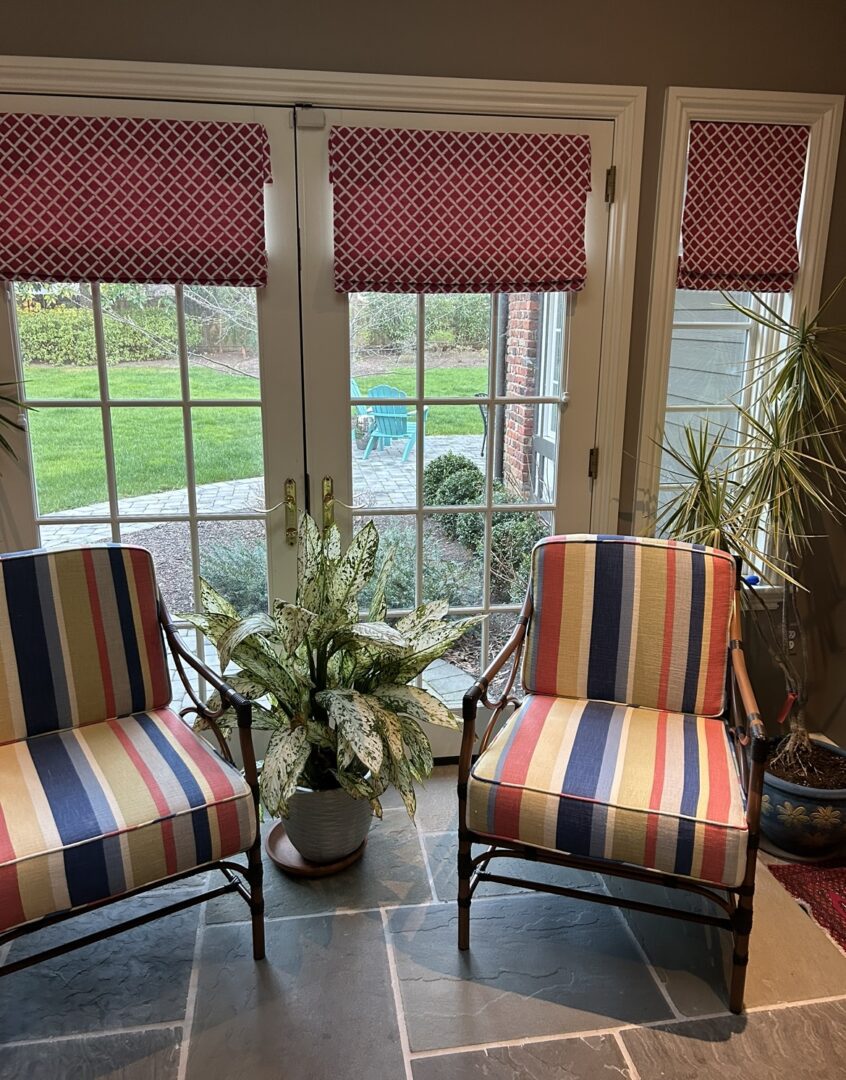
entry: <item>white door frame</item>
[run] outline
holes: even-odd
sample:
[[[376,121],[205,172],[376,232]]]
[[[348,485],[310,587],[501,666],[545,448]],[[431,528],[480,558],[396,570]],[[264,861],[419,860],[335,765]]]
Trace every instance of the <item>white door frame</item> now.
[[[646,92],[644,87],[546,83],[321,72],[198,65],[7,56],[0,58],[0,92],[77,95],[173,101],[214,102],[291,106],[300,102],[317,106],[585,119],[606,119],[614,121],[615,199],[609,209],[608,255],[602,335],[597,438],[602,465],[593,490],[595,513],[593,527],[606,533],[617,529],[634,273]]]

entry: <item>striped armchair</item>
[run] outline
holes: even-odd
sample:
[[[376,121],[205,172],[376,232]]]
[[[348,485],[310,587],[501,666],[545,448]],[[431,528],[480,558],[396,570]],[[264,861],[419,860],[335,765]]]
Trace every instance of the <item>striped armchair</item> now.
[[[251,705],[185,650],[169,620],[157,590],[151,555],[142,548],[111,545],[50,552],[23,552],[0,556],[0,945],[72,915],[214,867],[226,880],[219,887],[56,949],[4,964],[2,975],[72,947],[230,891],[239,891],[252,907],[255,958],[264,956],[261,866],[257,821],[257,776],[250,734]],[[194,733],[181,716],[198,712],[214,730],[214,717],[190,691],[184,666],[192,665],[237,712],[245,774],[235,769],[227,744],[219,737],[219,753]],[[173,711],[163,631],[173,651],[177,669],[195,703],[180,715]],[[246,865],[231,858],[247,851]]]
[[[744,665],[738,605],[739,576],[733,557],[714,549],[671,541],[613,536],[572,535],[547,538],[534,547],[530,591],[511,641],[464,698],[464,729],[459,769],[459,949],[469,948],[469,905],[478,882],[486,880],[597,900],[597,895],[491,873],[490,863],[498,857],[522,857],[695,892],[715,903],[722,912],[705,914],[623,898],[598,897],[602,902],[709,923],[731,931],[735,940],[729,1007],[741,1012],[751,926],[761,789],[768,742]],[[478,704],[494,710],[473,763]],[[488,686],[510,660],[511,668],[504,692],[497,701],[487,698]],[[521,660],[524,697],[520,704],[511,695]],[[499,723],[512,703],[517,706],[502,727]],[[486,848],[474,857],[473,844]]]

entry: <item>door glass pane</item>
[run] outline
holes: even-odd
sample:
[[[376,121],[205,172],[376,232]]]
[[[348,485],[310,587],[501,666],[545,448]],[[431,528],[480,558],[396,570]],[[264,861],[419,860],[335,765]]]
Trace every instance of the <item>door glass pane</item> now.
[[[100,395],[90,286],[86,284],[55,284],[19,282],[14,287],[19,349],[27,398],[32,400],[73,399],[98,399]]]
[[[261,410],[258,406],[208,407],[193,408],[192,415],[195,475],[198,511],[203,512],[225,513],[231,511],[260,511],[264,509],[263,470],[263,452]]]
[[[692,407],[723,402],[742,391],[745,380],[745,362],[747,335],[745,328],[731,329],[720,328],[708,329],[675,327],[672,336],[667,404]]]
[[[351,443],[354,505],[362,507],[415,507],[417,492],[417,434],[419,416],[428,425],[428,411],[406,403],[401,391],[392,387],[389,396],[368,397],[368,404],[352,408]]]
[[[124,407],[111,409],[115,473],[120,513],[126,515],[184,513],[188,510],[186,469],[182,409],[175,407]]]
[[[490,570],[491,600],[493,604],[522,604],[526,594],[530,573],[532,550],[537,541],[552,532],[552,515],[539,512],[503,512],[492,515]]]
[[[481,655],[482,633],[481,626],[477,625],[470,630],[439,659],[429,665],[423,675],[423,686],[438,696],[452,709],[460,710],[463,696],[480,674],[482,659]]]
[[[194,610],[195,606],[190,527],[188,522],[162,522],[151,524],[126,523],[121,525],[120,534],[121,541],[146,548],[153,556],[157,583],[171,616]]]
[[[50,550],[63,548],[105,543],[112,541],[112,533],[110,524],[90,525],[70,524],[43,524],[39,526],[39,542],[40,546]]]
[[[364,516],[354,518],[354,532],[358,532],[368,521],[372,521],[377,529],[380,541],[375,571],[368,586],[359,594],[359,603],[365,614],[373,597],[375,579],[381,570],[386,559],[390,556],[391,564],[386,585],[386,598],[389,609],[413,609],[416,605],[416,569],[417,529],[414,514],[376,517]]]
[[[488,634],[489,638],[487,664],[494,660],[507,643],[516,626],[519,612],[493,612],[488,621]],[[494,679],[488,692],[490,698],[498,698],[504,690],[511,670],[511,660],[509,660]],[[519,698],[522,697],[523,692],[521,676],[522,657],[511,693]]]
[[[690,322],[745,322],[745,317],[730,306],[719,291],[676,290],[674,306],[674,323]],[[733,292],[729,294],[738,304],[747,306],[752,298],[749,292]]]
[[[190,392],[192,399],[256,399],[260,398],[258,339],[257,297],[254,289],[219,286],[190,285],[184,288],[185,329],[188,354]]]
[[[31,411],[28,416],[28,422],[38,509],[40,514],[50,514],[61,511],[88,515],[109,513],[101,413],[99,407],[70,408],[45,406]]]
[[[417,296],[379,293],[355,293],[349,295],[349,320],[351,397],[365,396],[373,387],[383,384],[395,386],[411,397],[416,396]]]
[[[422,601],[447,599],[452,607],[474,607],[484,604],[483,585],[484,515],[479,513],[458,513],[427,515],[424,519],[423,596]]]
[[[181,398],[175,288],[169,285],[105,284],[100,289],[110,399],[128,399],[140,398],[177,399]]]
[[[430,405],[426,420],[424,444],[424,482],[423,501],[430,506],[483,504],[485,497],[485,482],[488,446],[487,437],[489,405]]]
[[[263,521],[243,520],[233,521],[203,521],[198,524],[200,555],[200,574],[219,592],[232,603],[242,616],[268,610],[268,592],[266,530]]]
[[[470,397],[488,394],[492,298],[489,294],[433,294],[424,297],[425,311],[425,393],[427,397]]]
[[[538,503],[553,504],[555,496],[555,479],[557,464],[559,419],[560,407],[556,404],[515,403],[495,408],[495,421],[492,435],[495,503]]]

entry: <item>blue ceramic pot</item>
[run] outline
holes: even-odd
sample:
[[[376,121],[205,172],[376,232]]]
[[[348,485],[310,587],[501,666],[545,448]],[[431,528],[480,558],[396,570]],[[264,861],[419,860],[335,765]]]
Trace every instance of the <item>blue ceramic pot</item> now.
[[[764,776],[761,821],[762,832],[770,841],[788,853],[805,857],[825,857],[835,853],[846,844],[846,788],[840,789],[811,788],[785,781],[767,771]],[[826,748],[846,758],[846,750],[826,743]]]

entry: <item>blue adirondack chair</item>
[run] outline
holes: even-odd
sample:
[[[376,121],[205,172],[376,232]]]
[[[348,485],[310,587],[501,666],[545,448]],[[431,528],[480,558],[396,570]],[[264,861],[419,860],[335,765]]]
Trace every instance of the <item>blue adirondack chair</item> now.
[[[369,423],[372,419],[370,406],[361,404],[356,404],[352,406],[355,413],[356,421],[358,417],[367,417],[368,421],[362,423],[361,427],[363,432],[367,432]],[[361,398],[365,396],[360,389],[355,379],[350,378],[350,399]],[[357,434],[358,422],[351,424],[351,435],[352,441],[355,445]]]
[[[405,445],[401,460],[406,463],[416,440],[417,424],[415,414],[401,404],[373,404],[371,411],[374,424],[362,456],[363,460],[367,459],[374,448],[381,449],[391,445],[394,440],[405,440]],[[376,399],[401,399],[407,397],[406,393],[386,384],[382,384],[372,388],[368,393],[368,397]],[[428,409],[427,405],[423,411],[424,434]]]

